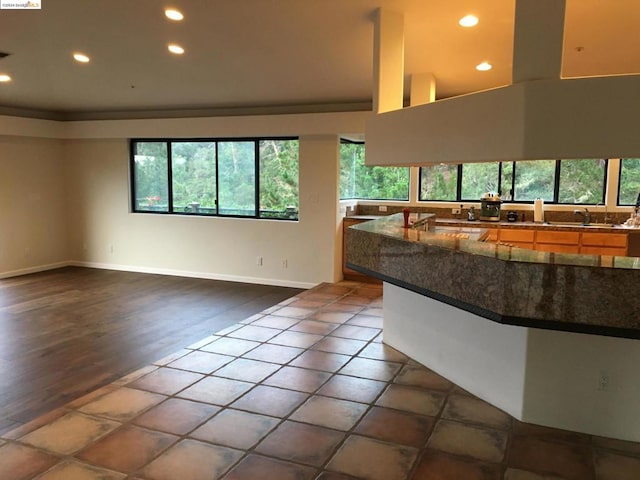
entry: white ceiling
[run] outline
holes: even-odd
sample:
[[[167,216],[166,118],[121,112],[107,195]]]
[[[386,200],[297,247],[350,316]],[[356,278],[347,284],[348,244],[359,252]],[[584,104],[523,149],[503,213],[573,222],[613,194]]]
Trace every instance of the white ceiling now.
[[[74,117],[89,112],[118,112],[124,116],[136,111],[270,107],[297,107],[311,111],[326,108],[362,108],[371,102],[372,88],[373,17],[375,9],[381,6],[405,14],[405,74],[432,72],[436,77],[438,99],[510,84],[515,0],[173,0],[41,0],[42,10],[0,10],[0,50],[12,55],[0,60],[0,73],[10,74],[14,80],[0,85],[0,107],[31,109]],[[640,73],[640,42],[636,41],[640,12],[639,0],[567,0],[563,70],[563,77]],[[481,18],[478,26],[470,30],[458,27],[457,20],[469,12]],[[178,7],[186,16],[180,23],[167,21],[162,11],[168,6]],[[168,42],[180,43],[187,52],[179,58],[166,52]],[[87,65],[79,64],[70,57],[73,51],[86,52],[93,60]],[[494,65],[493,71],[476,72],[475,65],[486,59]]]

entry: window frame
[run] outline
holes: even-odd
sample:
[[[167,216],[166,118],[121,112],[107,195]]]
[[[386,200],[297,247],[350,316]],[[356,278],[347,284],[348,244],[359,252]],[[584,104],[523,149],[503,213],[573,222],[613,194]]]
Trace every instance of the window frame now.
[[[518,161],[498,161],[498,192],[503,197],[502,193],[506,188],[510,193],[511,200],[502,200],[502,203],[513,204],[533,204],[535,200],[514,200],[514,194]],[[569,205],[603,205],[605,201],[608,178],[608,171],[609,159],[603,158],[605,162],[602,189],[601,200],[595,203],[583,203],[579,204],[559,202],[560,190],[560,180],[561,162],[574,160],[572,159],[560,159],[552,160],[555,162],[554,173],[553,200],[545,200],[546,204]],[[480,198],[476,199],[470,199],[462,198],[462,178],[464,173],[463,164],[457,164],[457,177],[456,200],[422,199],[421,192],[422,178],[425,167],[420,167],[418,177],[418,197],[417,201],[422,203],[431,202],[467,202],[480,201]],[[506,162],[512,164],[511,185],[504,185],[503,178],[503,167]],[[621,176],[622,162],[621,163],[618,175]],[[618,190],[618,203],[619,201],[619,188]],[[592,160],[600,160],[596,158]]]
[[[407,184],[407,195],[405,199],[387,198],[352,196],[343,198],[340,194],[340,184],[341,180],[339,177],[338,192],[339,201],[349,201],[353,200],[364,201],[370,201],[399,202],[408,203],[411,199],[411,174],[410,167],[397,167],[391,166],[388,168],[406,168],[408,173]],[[344,138],[340,138],[339,145],[339,149],[343,144],[358,145],[366,145],[365,141],[352,140]],[[339,163],[341,163],[341,155],[339,151]],[[339,165],[340,170],[341,165]]]
[[[299,141],[299,136],[267,136],[263,137],[201,137],[179,138],[129,138],[129,149],[130,213],[208,217],[268,220],[296,222],[300,221],[300,206],[298,201],[298,207],[293,218],[276,218],[269,216],[261,216],[260,203],[260,142],[264,140],[285,141]],[[215,143],[215,213],[206,213],[179,211],[173,208],[173,151],[172,144],[177,142],[190,143],[204,142]],[[254,201],[255,211],[253,215],[221,214],[219,202],[220,171],[218,163],[220,142],[254,142]],[[141,210],[136,208],[136,183],[135,160],[135,148],[136,144],[145,142],[154,143],[165,143],[167,147],[167,188],[168,202],[166,211],[159,211]],[[300,199],[299,184],[298,176],[298,200]]]
[[[624,160],[637,160],[637,158],[626,157],[626,158],[619,158],[618,175],[618,186],[616,198],[616,205],[620,207],[635,207],[636,203],[621,203],[620,198],[621,191],[622,169]],[[640,192],[638,192],[638,196],[640,197]]]
[[[462,183],[461,184],[462,168],[462,164],[457,164],[456,181],[456,199],[450,200],[452,199],[431,199],[423,200],[421,197],[422,188],[422,183],[423,167],[419,167],[418,178],[418,202],[460,202]]]

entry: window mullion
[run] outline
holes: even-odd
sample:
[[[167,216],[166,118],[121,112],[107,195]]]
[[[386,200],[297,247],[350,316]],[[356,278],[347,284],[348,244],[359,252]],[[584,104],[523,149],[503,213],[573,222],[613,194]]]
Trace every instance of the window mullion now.
[[[254,172],[255,188],[254,192],[255,202],[255,218],[260,218],[260,171],[259,144],[259,140],[254,140]]]
[[[215,144],[215,215],[219,217],[219,173],[220,169],[219,168],[219,142],[216,141]]]
[[[511,200],[512,202],[516,202],[515,193],[515,188],[516,174],[517,174],[516,170],[517,162],[513,160],[512,164],[512,168],[511,189]]]
[[[607,194],[607,190],[609,179],[608,174],[609,176],[609,161],[608,159],[604,159],[605,163],[604,170],[604,177],[602,193],[602,202],[605,207],[608,203]]]
[[[560,194],[559,196],[560,185],[561,161],[562,160],[556,160],[555,171],[554,184],[553,203],[559,203]]]
[[[174,213],[173,202],[173,184],[172,161],[172,142],[167,142],[167,166],[168,188],[167,190],[168,194],[168,200],[167,198],[168,205],[167,209],[168,213]]]

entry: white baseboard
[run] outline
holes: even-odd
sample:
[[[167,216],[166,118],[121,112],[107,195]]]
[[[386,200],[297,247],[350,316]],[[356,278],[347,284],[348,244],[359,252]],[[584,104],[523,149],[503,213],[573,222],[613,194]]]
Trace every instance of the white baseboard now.
[[[317,284],[306,282],[299,282],[286,280],[256,277],[250,277],[220,274],[208,272],[198,272],[168,269],[150,267],[146,267],[89,262],[71,261],[67,265],[92,268],[142,273],[165,275],[183,277],[227,281],[242,283],[269,285],[295,288],[306,289],[313,288]]]
[[[317,285],[313,283],[266,278],[229,275],[219,274],[207,272],[196,272],[179,270],[112,264],[93,262],[69,261],[65,261],[52,264],[35,266],[27,268],[4,272],[0,272],[0,279],[36,273],[69,266],[73,266],[140,273],[145,273],[192,278],[197,278],[245,283],[278,286],[305,289],[310,289]]]
[[[43,265],[36,266],[27,268],[4,272],[0,272],[0,279],[8,278],[18,276],[30,274],[64,267],[74,265],[74,263],[69,261],[64,261],[51,264]]]

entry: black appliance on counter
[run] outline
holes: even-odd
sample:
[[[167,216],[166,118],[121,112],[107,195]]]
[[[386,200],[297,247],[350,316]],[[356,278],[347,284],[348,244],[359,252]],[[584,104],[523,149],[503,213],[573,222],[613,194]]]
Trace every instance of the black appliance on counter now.
[[[508,222],[516,222],[518,219],[518,213],[515,211],[508,211],[506,217]]]
[[[499,195],[495,193],[485,193],[481,199],[481,210],[479,220],[490,221],[500,221],[501,200]]]

